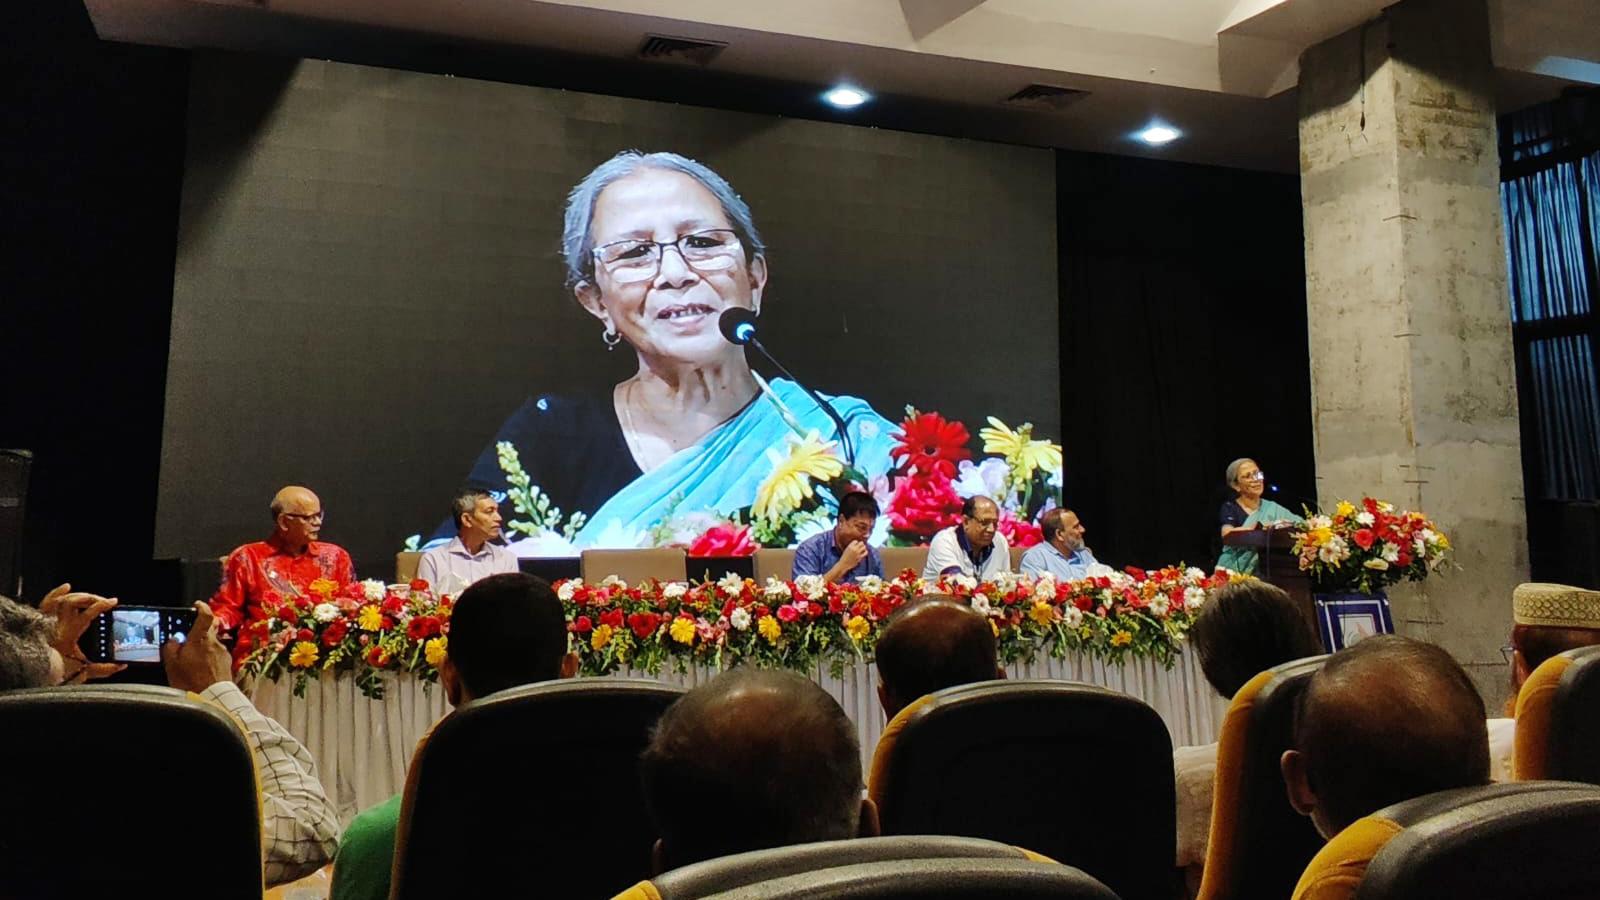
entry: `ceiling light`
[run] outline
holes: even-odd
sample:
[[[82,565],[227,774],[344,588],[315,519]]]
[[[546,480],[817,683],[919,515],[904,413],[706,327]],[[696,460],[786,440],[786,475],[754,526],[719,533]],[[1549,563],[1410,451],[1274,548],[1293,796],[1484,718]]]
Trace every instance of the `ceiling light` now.
[[[848,109],[858,107],[871,99],[871,95],[860,89],[849,86],[841,85],[830,89],[822,95],[822,99],[831,106],[841,109]]]
[[[1137,134],[1137,138],[1147,144],[1154,146],[1164,145],[1180,137],[1182,133],[1176,129],[1163,124],[1153,124]]]

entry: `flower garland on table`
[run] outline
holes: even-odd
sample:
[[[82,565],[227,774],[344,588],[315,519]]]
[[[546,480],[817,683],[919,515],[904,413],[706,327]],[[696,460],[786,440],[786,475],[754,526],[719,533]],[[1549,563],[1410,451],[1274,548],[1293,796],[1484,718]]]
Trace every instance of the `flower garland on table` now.
[[[786,582],[770,578],[763,584],[735,575],[689,583],[648,581],[632,586],[613,576],[595,585],[574,578],[556,583],[582,674],[605,675],[626,667],[654,675],[668,666],[681,673],[693,665],[721,668],[742,664],[810,671],[824,662],[836,676],[855,661],[870,659],[886,618],[911,599],[925,593],[949,594],[987,616],[998,640],[1000,658],[1005,664],[1032,659],[1042,650],[1059,659],[1069,652],[1085,652],[1115,664],[1130,658],[1151,658],[1170,668],[1195,613],[1212,590],[1242,577],[1223,569],[1209,575],[1196,568],[1170,567],[1150,572],[1133,569],[1072,581],[1009,575],[984,583],[962,576],[945,576],[927,583],[908,570],[891,579],[866,578],[856,583],[828,584],[813,575]]]
[[[355,671],[358,688],[370,699],[383,699],[382,672],[410,672],[432,684],[448,649],[448,630],[453,601],[449,595],[435,596],[425,580],[414,580],[408,585],[387,585],[375,580],[352,583],[341,589],[326,578],[309,584],[308,595],[270,597],[239,632],[239,646],[248,651],[238,668],[241,675],[277,680],[287,672],[294,678],[294,695],[302,698],[308,682],[324,670]]]
[[[1332,593],[1349,592],[1371,594],[1404,580],[1421,581],[1440,567],[1452,546],[1444,533],[1425,514],[1397,509],[1391,504],[1365,496],[1359,506],[1341,500],[1332,515],[1320,513],[1309,516],[1303,529],[1297,532],[1294,545],[1300,569],[1310,573],[1319,591]]]

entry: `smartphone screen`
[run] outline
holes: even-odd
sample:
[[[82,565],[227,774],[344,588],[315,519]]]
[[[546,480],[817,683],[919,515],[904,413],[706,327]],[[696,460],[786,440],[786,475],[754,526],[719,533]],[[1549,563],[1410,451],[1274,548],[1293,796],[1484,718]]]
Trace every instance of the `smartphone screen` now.
[[[146,609],[113,609],[111,613],[112,660],[118,662],[138,663],[159,662],[162,637],[161,614],[158,610]]]

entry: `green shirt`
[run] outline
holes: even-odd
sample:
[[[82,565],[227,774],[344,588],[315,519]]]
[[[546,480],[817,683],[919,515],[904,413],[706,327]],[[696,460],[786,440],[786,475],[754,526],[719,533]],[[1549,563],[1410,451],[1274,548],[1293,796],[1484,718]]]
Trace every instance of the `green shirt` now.
[[[397,794],[389,800],[361,812],[344,831],[335,860],[329,900],[388,900],[391,886],[391,875],[402,796]]]

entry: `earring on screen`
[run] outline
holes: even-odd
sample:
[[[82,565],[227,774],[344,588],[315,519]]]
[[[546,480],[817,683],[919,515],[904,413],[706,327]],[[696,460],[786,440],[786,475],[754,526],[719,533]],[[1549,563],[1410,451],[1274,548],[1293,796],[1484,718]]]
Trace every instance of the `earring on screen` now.
[[[608,351],[614,350],[615,348],[622,340],[619,333],[613,328],[609,326],[603,330],[602,337],[603,342],[606,346]]]

